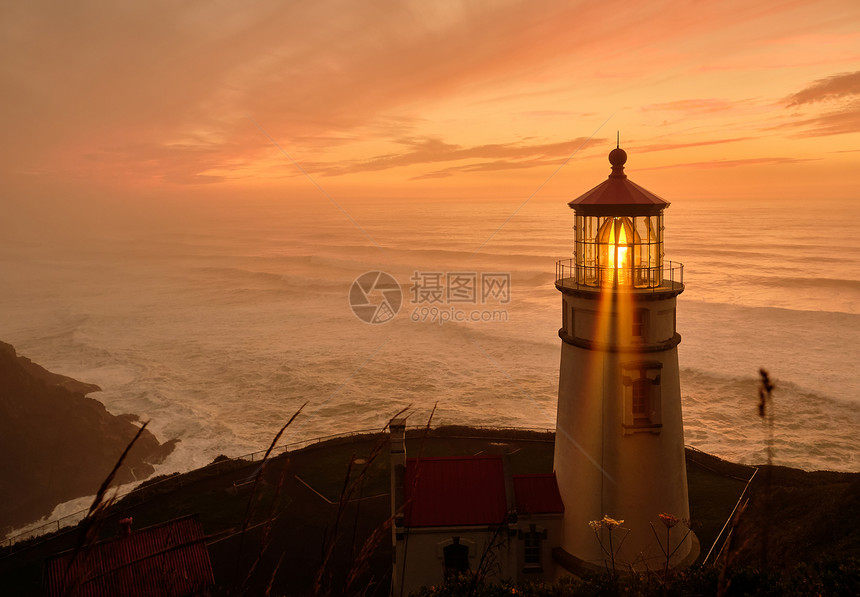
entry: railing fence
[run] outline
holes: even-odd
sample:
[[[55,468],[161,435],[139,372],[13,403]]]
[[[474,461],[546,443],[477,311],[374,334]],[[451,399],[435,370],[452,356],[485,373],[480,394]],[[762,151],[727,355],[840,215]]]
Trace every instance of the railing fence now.
[[[89,509],[83,509],[4,538],[0,546],[9,547],[20,541],[41,536],[53,532],[58,532],[64,528],[75,526],[85,518]],[[301,449],[335,439],[353,437],[360,435],[380,434],[385,432],[377,428],[345,432],[296,441],[274,447],[270,456],[274,456]],[[264,449],[234,457],[229,457],[215,461],[194,470],[214,470],[214,474],[220,474],[221,468],[227,467],[227,463],[261,461],[268,450]],[[468,427],[474,429],[503,431],[508,430],[530,431],[552,433],[554,429],[526,427],[475,426],[470,425]],[[169,482],[175,482],[175,475],[171,474],[165,478],[145,485],[147,489]],[[123,498],[135,491],[141,484],[136,485],[117,494],[115,498]],[[406,430],[415,430],[426,429],[424,425],[409,425]]]
[[[675,290],[683,286],[683,264],[666,260],[662,265],[654,266],[614,268],[605,266],[576,264],[573,258],[556,261],[556,284],[565,288],[588,288],[615,287],[628,288],[636,290],[650,290],[656,292],[667,289]]]

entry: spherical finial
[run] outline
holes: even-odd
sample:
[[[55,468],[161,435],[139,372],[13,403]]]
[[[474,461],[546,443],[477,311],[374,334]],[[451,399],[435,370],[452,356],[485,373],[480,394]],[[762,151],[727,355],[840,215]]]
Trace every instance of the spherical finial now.
[[[622,168],[626,162],[627,158],[627,154],[624,150],[617,147],[609,153],[609,160],[614,169],[617,168]]]

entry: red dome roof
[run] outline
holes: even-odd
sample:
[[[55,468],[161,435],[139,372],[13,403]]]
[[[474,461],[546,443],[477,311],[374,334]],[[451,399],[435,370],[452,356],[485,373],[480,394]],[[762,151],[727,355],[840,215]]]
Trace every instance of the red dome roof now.
[[[615,216],[656,215],[671,204],[670,203],[629,180],[623,172],[627,154],[619,148],[614,148],[610,154],[609,159],[613,166],[612,171],[607,180],[567,204],[580,215],[598,216],[600,215]]]

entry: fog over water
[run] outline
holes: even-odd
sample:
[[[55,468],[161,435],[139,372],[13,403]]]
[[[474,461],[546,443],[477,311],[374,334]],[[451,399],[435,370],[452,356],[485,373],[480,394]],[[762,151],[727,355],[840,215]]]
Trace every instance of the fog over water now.
[[[15,206],[16,223],[6,222],[0,248],[0,338],[47,369],[100,385],[104,391],[93,395],[115,413],[138,413],[160,439],[182,439],[159,473],[205,465],[219,454],[234,456],[265,448],[278,428],[305,402],[309,404],[287,433],[286,442],[356,429],[381,428],[399,409],[412,405],[411,423],[422,424],[436,403],[435,423],[554,427],[559,356],[560,296],[554,285],[555,260],[572,255],[572,214],[563,198],[534,198],[510,219],[523,198],[494,201],[340,201],[361,229],[323,196],[300,203],[284,197],[274,200],[239,199],[170,207],[134,205],[121,214],[104,213],[109,201],[83,209],[83,216],[29,204]],[[757,413],[757,370],[765,366],[775,380],[776,463],[808,469],[860,470],[856,432],[860,424],[860,348],[860,238],[845,233],[860,215],[858,206],[819,200],[813,216],[805,203],[675,199],[666,213],[666,259],[684,263],[685,292],[679,297],[678,330],[686,443],[744,464],[764,462],[764,430]],[[511,302],[455,306],[502,312],[507,320],[440,324],[421,320],[423,305],[412,303],[413,273],[511,273]],[[351,283],[363,273],[377,269],[392,274],[403,287],[403,308],[388,324],[370,325],[357,319],[347,303]]]

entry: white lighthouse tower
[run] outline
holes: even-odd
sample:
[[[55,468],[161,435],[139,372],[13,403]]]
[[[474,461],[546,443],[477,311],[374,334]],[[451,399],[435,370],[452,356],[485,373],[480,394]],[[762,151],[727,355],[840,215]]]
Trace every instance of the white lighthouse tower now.
[[[689,512],[677,346],[681,339],[676,330],[676,298],[684,289],[682,264],[663,261],[663,211],[670,203],[630,181],[623,171],[628,154],[617,146],[608,156],[613,169],[607,180],[568,204],[575,211],[574,258],[557,263],[556,287],[562,294],[561,356],[554,467],[564,507],[562,542],[556,558],[566,569],[610,565],[662,568],[671,553],[671,567],[688,565],[698,552],[697,543],[683,523],[675,524],[672,518],[689,519]],[[622,524],[588,525],[607,516]]]

